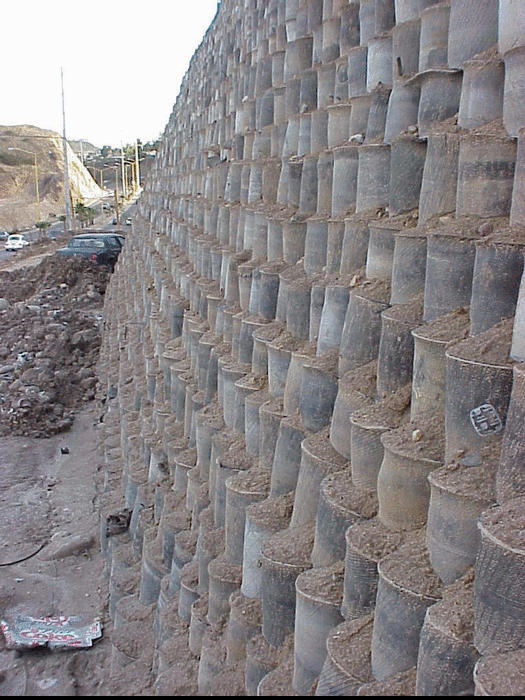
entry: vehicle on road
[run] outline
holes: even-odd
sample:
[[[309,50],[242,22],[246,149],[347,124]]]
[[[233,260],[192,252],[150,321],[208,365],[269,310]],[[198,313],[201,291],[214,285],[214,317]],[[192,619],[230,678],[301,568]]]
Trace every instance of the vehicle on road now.
[[[86,258],[98,265],[107,265],[113,271],[125,241],[124,237],[111,233],[94,233],[79,234],[71,238],[67,246],[56,251],[57,254],[65,257],[70,256],[77,256]]]
[[[129,216],[125,221],[125,223],[127,226],[131,226],[132,222],[132,220]]]
[[[0,240],[4,240],[5,241],[8,237],[9,236],[8,232],[4,230],[0,230]]]
[[[21,234],[12,234],[7,237],[4,247],[6,251],[14,251],[22,249],[30,245],[30,242]]]

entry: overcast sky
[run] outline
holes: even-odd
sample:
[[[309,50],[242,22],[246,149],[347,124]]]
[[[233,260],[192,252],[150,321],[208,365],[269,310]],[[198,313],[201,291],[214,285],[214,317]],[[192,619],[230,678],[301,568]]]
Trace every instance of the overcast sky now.
[[[85,139],[97,146],[133,143],[137,137],[144,142],[154,140],[163,132],[179,92],[180,84],[194,52],[200,43],[216,12],[218,0],[53,0],[2,0],[0,10],[2,28],[0,80],[0,125],[28,124],[62,133],[62,108],[60,71],[63,67],[67,138],[71,140]]]

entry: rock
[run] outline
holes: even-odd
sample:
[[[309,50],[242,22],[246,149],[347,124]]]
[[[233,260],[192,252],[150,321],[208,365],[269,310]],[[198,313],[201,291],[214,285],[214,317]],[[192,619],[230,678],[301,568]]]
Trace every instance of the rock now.
[[[97,384],[97,380],[95,377],[91,376],[92,377],[86,377],[80,380],[80,386],[85,389],[91,389]]]
[[[482,463],[481,455],[478,451],[474,451],[469,453],[460,459],[461,464],[468,467],[473,466],[480,466]]]
[[[24,383],[29,384],[38,384],[41,376],[40,368],[34,367],[28,369],[23,372],[20,378]]]
[[[485,236],[490,234],[494,231],[494,227],[492,223],[490,222],[484,222],[484,223],[480,225],[478,229],[478,233],[482,236]]]
[[[73,422],[74,421],[70,418],[67,417],[57,422],[56,426],[58,431],[60,432],[68,430],[71,426]]]
[[[54,533],[48,546],[46,546],[38,556],[38,558],[47,561],[61,559],[68,556],[77,555],[89,550],[95,544],[96,540],[94,534],[87,533],[80,535],[67,536],[62,533]]]

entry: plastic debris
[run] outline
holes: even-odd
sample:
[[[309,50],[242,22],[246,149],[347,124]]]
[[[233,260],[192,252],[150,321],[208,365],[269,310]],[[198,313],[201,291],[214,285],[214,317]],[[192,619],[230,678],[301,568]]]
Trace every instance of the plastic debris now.
[[[63,648],[78,648],[91,647],[94,641],[102,636],[102,627],[99,618],[89,622],[78,616],[34,617],[18,614],[11,620],[0,620],[0,629],[4,636],[7,648],[19,650],[28,649],[45,646],[52,649]]]

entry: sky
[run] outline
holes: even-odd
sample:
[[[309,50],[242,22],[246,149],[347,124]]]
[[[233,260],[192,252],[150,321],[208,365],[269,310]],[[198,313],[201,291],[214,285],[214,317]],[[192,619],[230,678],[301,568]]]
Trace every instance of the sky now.
[[[66,135],[69,140],[85,140],[98,147],[133,144],[137,138],[143,142],[154,141],[164,131],[191,58],[216,14],[218,0],[39,0],[2,0],[0,7],[2,65],[0,69],[0,125],[16,125],[27,124],[63,133],[61,74],[63,70]]]

